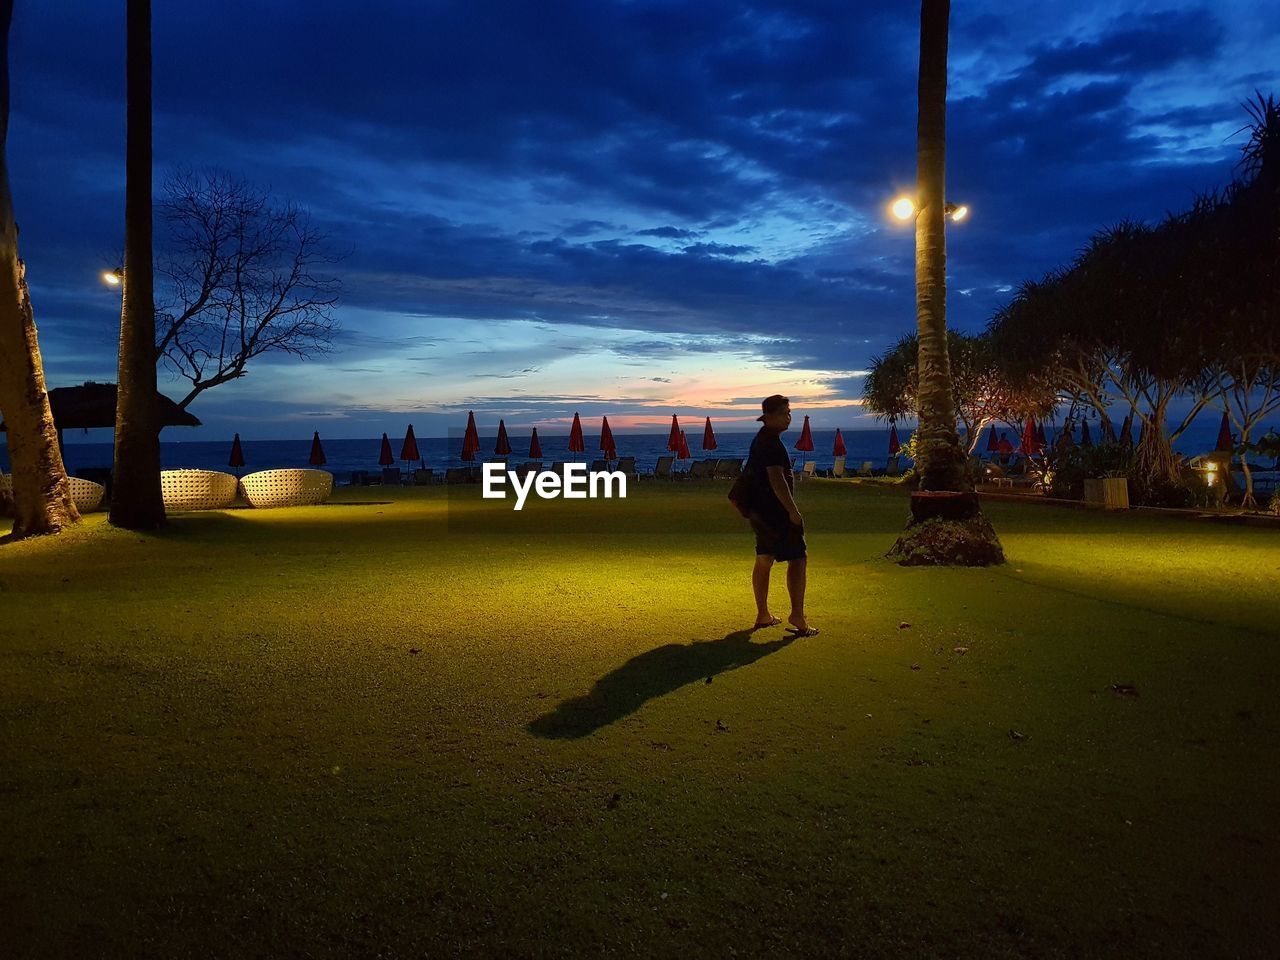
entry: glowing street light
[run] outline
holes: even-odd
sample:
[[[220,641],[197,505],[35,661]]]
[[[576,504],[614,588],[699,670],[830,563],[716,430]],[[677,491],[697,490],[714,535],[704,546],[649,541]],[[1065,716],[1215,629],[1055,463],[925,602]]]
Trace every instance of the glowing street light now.
[[[916,207],[914,202],[911,198],[903,196],[896,199],[891,206],[891,210],[894,216],[901,220],[907,220],[912,218],[916,213]]]
[[[918,208],[913,198],[904,195],[899,197],[892,202],[890,206],[891,213],[898,219],[904,221],[912,219],[918,214]],[[957,223],[966,219],[970,212],[970,208],[966,205],[947,202],[944,207],[944,215]]]
[[[121,284],[123,277],[123,268],[117,268],[110,271],[103,271],[102,278],[104,282],[111,286],[117,286]]]

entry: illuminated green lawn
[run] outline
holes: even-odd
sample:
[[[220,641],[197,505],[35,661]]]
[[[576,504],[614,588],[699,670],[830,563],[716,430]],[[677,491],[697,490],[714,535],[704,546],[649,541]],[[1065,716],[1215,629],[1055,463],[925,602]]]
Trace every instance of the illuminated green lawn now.
[[[815,481],[800,490],[810,542],[810,617],[823,634],[788,644],[779,628],[749,636],[751,539],[716,485],[644,485],[628,502],[534,502],[517,516],[467,490],[342,490],[327,507],[180,515],[160,537],[114,531],[96,514],[68,537],[0,548],[0,956],[167,956],[652,955],[1273,957],[1280,878],[1277,600],[1280,536],[1268,530],[999,504],[988,507],[1011,561],[997,570],[901,569],[880,559],[905,517],[905,499],[891,491]],[[787,614],[781,570],[775,576],[775,613]]]

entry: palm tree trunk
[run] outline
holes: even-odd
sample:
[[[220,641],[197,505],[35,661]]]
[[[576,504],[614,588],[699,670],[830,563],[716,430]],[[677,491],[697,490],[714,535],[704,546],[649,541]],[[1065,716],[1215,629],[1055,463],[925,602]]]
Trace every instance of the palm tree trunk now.
[[[114,484],[109,522],[130,529],[153,529],[166,523],[160,479],[152,247],[151,0],[127,0],[127,110],[125,251],[115,439]]]
[[[918,466],[923,491],[961,491],[966,489],[965,455],[957,434],[946,327],[945,172],[945,129],[949,11],[949,0],[923,0],[921,11],[921,43],[918,95],[918,214],[916,220],[916,291],[918,338]]]
[[[923,0],[921,8],[921,45],[919,75],[918,170],[916,237],[916,271],[918,339],[916,460],[921,487],[911,495],[911,523],[887,555],[905,565],[953,565],[982,566],[1004,562],[1003,551],[995,531],[981,511],[976,493],[968,479],[966,454],[959,441],[945,319],[945,121],[949,12],[949,0]]]
[[[13,473],[13,526],[11,539],[57,532],[80,519],[71,497],[45,384],[37,332],[25,276],[25,267],[19,256],[18,235],[7,172],[6,150],[9,104],[8,38],[12,15],[12,0],[0,0],[0,408],[7,423],[9,456]]]

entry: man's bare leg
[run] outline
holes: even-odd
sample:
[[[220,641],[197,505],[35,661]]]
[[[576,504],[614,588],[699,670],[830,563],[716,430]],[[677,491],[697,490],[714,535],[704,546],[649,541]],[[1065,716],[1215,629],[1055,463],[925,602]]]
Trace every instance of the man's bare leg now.
[[[788,562],[787,577],[787,583],[791,604],[791,611],[788,622],[799,630],[806,631],[810,629],[805,616],[804,606],[806,583],[807,558],[802,557]]]
[[[757,554],[752,573],[752,584],[755,598],[757,605],[756,626],[771,625],[777,622],[769,610],[768,599],[771,571],[774,561],[774,556]]]

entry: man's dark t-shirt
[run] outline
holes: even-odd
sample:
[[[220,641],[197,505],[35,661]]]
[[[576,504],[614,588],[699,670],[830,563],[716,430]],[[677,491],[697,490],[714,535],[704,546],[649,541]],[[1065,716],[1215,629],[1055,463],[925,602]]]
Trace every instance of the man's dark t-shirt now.
[[[774,492],[768,478],[768,466],[782,466],[788,487],[793,492],[794,486],[790,458],[778,432],[772,431],[766,427],[761,429],[752,442],[745,470],[749,478],[751,497],[751,508],[766,518],[772,520],[786,520],[788,513]]]

